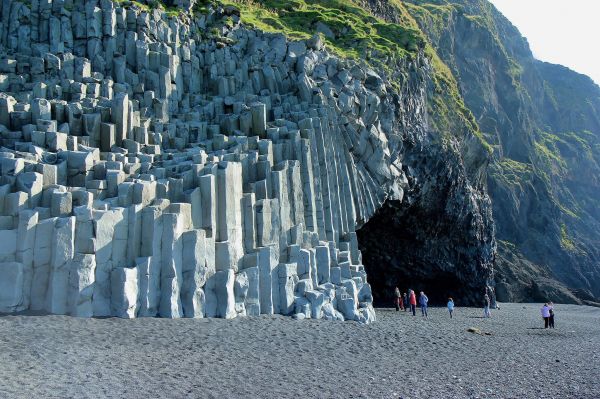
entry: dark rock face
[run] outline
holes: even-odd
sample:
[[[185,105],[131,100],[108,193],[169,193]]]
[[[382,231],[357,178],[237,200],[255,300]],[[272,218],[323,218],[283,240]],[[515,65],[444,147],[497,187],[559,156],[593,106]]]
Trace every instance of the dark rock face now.
[[[455,151],[442,152],[433,145],[426,149],[409,154],[409,188],[403,201],[388,201],[375,217],[357,233],[360,246],[373,290],[376,304],[389,306],[396,285],[404,292],[409,288],[417,291],[424,290],[433,304],[443,304],[450,295],[458,304],[467,305],[479,304],[492,275],[492,267],[495,251],[494,229],[489,198],[471,187]]]
[[[485,149],[460,118],[452,127],[452,131],[438,131],[432,122],[439,116],[434,114],[420,115],[412,110],[430,108],[426,102],[436,101],[433,96],[432,67],[428,66],[426,77],[415,79],[416,73],[410,75],[408,87],[419,86],[426,92],[419,97],[414,89],[402,92],[399,101],[396,131],[400,132],[399,155],[408,181],[402,198],[389,200],[373,218],[357,232],[364,263],[368,273],[376,305],[390,306],[396,285],[404,292],[409,288],[416,291],[425,290],[432,303],[444,303],[451,295],[459,305],[480,304],[487,285],[492,283],[493,265],[496,249],[491,204],[485,188],[485,179],[489,156]],[[362,2],[374,14],[393,22],[402,22],[401,10],[387,2],[372,0]]]
[[[487,178],[500,245],[495,278],[499,299],[531,301],[541,298],[573,302],[592,297],[600,298],[600,183],[600,88],[588,78],[560,66],[540,62],[534,59],[527,43],[515,27],[485,0],[456,0],[440,2],[409,1],[408,8],[443,60],[457,77],[465,104],[473,113],[487,140],[494,148],[494,158]]]

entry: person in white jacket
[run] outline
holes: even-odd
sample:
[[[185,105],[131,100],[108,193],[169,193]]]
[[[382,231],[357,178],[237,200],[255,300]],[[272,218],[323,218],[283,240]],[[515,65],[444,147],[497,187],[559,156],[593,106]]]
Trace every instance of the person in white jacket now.
[[[550,308],[546,302],[542,307],[541,310],[541,314],[544,320],[544,328],[546,328],[546,330],[549,326],[550,314]]]

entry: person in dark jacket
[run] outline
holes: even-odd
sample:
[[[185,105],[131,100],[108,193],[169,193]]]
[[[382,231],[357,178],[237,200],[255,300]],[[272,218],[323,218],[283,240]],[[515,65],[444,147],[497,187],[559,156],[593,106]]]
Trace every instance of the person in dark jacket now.
[[[555,329],[554,328],[554,306],[552,302],[550,302],[548,303],[549,311],[549,321],[548,319],[549,328]]]
[[[408,294],[406,292],[403,295],[404,309],[405,313],[409,308],[410,307]]]

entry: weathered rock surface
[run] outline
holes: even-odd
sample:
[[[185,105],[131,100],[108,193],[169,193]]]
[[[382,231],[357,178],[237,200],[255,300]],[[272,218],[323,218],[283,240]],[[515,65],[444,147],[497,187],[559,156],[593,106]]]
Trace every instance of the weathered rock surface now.
[[[450,0],[442,8],[435,2],[409,0],[407,8],[427,35],[440,56],[456,76],[466,105],[475,117],[486,139],[494,148],[493,160],[487,177],[499,243],[495,277],[499,299],[503,301],[554,301],[575,303],[600,297],[600,169],[600,87],[589,78],[559,65],[552,65],[535,59],[525,38],[490,2],[483,0]]]
[[[476,122],[470,120],[461,112],[462,103],[459,92],[453,98],[450,93],[458,89],[433,66],[411,71],[411,77],[422,73],[426,92],[416,97],[409,84],[400,94],[401,108],[413,110],[393,120],[395,125],[394,131],[402,132],[398,145],[406,180],[400,184],[402,190],[391,197],[376,215],[357,232],[364,263],[367,269],[375,301],[386,306],[391,306],[396,285],[402,289],[425,290],[433,303],[445,304],[449,295],[462,304],[480,305],[484,292],[493,292],[493,272],[496,253],[496,242],[491,200],[487,194],[486,179],[490,155],[477,132]],[[376,0],[364,0],[359,2],[374,14],[390,22],[400,23],[411,16],[406,13],[407,4]]]
[[[125,8],[107,0],[91,0],[70,5],[60,2],[3,2],[0,11],[0,72],[5,76],[0,99],[1,129],[0,280],[3,284],[0,311],[35,309],[79,316],[229,317],[277,313],[372,322],[375,314],[355,230],[371,218],[390,196],[401,197],[406,180],[400,156],[402,145],[397,118],[424,122],[424,79],[416,71],[427,64],[420,55],[398,67],[416,72],[404,90],[416,99],[403,103],[377,72],[333,56],[311,43],[284,41],[280,35],[223,26],[221,38],[207,39],[201,35],[218,15],[213,12],[194,19],[169,17],[164,12]]]

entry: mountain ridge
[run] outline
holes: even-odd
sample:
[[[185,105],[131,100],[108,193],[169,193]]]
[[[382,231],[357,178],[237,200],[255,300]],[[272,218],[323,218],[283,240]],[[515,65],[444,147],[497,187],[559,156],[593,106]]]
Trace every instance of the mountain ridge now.
[[[414,6],[413,13],[442,57],[458,77],[466,103],[473,112],[487,140],[495,149],[488,184],[493,201],[499,248],[496,279],[504,300],[530,300],[550,295],[565,300],[574,300],[571,289],[578,291],[582,300],[599,296],[598,254],[597,247],[599,230],[596,198],[600,192],[596,177],[599,157],[597,142],[600,131],[600,88],[590,78],[562,66],[539,61],[534,58],[526,39],[521,36],[516,27],[500,14],[490,2],[477,0],[427,2],[407,1]],[[439,12],[440,3],[454,11],[444,13],[449,23],[445,28],[435,30],[429,23],[422,8]],[[537,271],[523,280],[513,277],[520,267],[527,270],[532,264]],[[547,275],[559,282],[548,284]],[[577,180],[578,175],[586,176],[586,181]],[[525,293],[532,291],[540,291],[534,296]],[[579,154],[586,167],[580,165]],[[523,199],[532,201],[529,206]],[[516,264],[508,259],[518,259]]]

